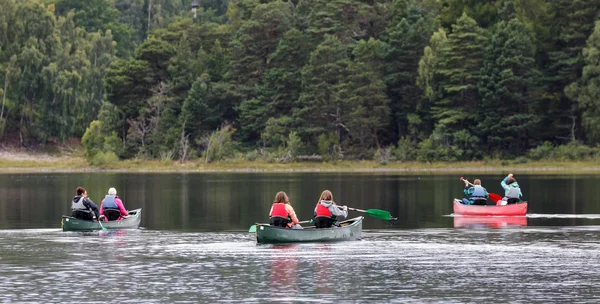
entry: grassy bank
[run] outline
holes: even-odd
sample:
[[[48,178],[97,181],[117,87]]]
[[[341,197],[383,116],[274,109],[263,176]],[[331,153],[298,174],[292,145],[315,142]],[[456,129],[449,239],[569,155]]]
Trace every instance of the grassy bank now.
[[[466,162],[436,162],[432,163],[412,162],[389,162],[386,166],[374,161],[305,162],[285,163],[269,163],[264,161],[232,160],[207,164],[199,160],[185,162],[135,159],[113,162],[99,167],[90,165],[80,154],[58,155],[1,152],[0,157],[0,168],[2,172],[63,172],[94,171],[153,172],[293,172],[434,172],[442,173],[447,172],[504,172],[553,173],[600,173],[600,161],[532,161],[525,163],[517,163],[509,161],[497,160]]]

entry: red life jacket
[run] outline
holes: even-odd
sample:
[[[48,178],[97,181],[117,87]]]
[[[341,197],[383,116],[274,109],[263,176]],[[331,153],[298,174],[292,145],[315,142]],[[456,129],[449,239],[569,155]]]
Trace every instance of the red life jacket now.
[[[328,208],[324,206],[320,203],[317,204],[316,212],[316,216],[332,217],[332,215]]]
[[[272,205],[271,217],[277,216],[280,217],[288,218],[289,216],[284,203],[276,203]]]

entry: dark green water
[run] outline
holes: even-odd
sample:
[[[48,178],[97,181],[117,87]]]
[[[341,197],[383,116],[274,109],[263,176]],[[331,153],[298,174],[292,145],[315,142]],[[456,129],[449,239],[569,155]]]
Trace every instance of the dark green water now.
[[[599,302],[600,296],[600,192],[598,175],[516,176],[530,205],[528,218],[476,221],[449,216],[452,212],[451,198],[461,197],[463,185],[456,175],[336,174],[136,174],[91,173],[87,174],[5,174],[0,176],[0,302],[69,302],[194,303],[233,302],[255,303],[276,302],[308,302],[493,303]],[[254,236],[245,232],[253,222],[264,222],[276,191],[287,191],[301,221],[309,219],[320,192],[330,189],[338,203],[364,209],[374,208],[388,210],[400,219],[392,223],[365,217],[363,240],[332,244],[309,244],[278,246],[256,244]],[[109,187],[115,186],[128,209],[143,208],[142,229],[116,232],[72,233],[60,231],[60,215],[70,213],[70,201],[77,186],[85,186],[92,200],[99,203]],[[501,194],[500,176],[478,175],[489,191]]]

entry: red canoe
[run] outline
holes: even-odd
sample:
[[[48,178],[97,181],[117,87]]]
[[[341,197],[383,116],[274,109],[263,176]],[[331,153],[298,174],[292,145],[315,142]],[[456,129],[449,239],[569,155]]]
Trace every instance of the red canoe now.
[[[458,199],[454,199],[454,214],[459,215],[484,216],[526,216],[528,203],[526,202],[501,206],[491,206],[469,205],[462,204]]]

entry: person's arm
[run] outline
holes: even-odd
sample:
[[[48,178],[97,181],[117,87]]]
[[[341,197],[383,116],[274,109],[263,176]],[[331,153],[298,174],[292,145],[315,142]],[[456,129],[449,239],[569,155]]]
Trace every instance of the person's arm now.
[[[347,208],[341,209],[340,209],[338,205],[334,204],[332,204],[329,208],[329,210],[332,215],[339,216],[347,217],[348,213]]]
[[[484,188],[485,196],[485,198],[489,198],[489,194],[487,190]]]
[[[100,207],[99,214],[102,215],[104,214],[103,210],[103,206],[104,200],[102,200]]]
[[[99,215],[99,210],[98,208],[93,201],[90,200],[92,199],[86,198],[85,199],[83,203],[85,207],[86,206],[89,210],[90,208],[94,213],[97,219],[99,219],[100,213]]]
[[[464,192],[465,196],[470,197],[473,192],[474,190],[475,189],[469,186],[467,186],[464,188]]]
[[[269,217],[271,217],[272,213],[273,206],[272,206],[269,212]]]
[[[288,214],[289,214],[293,224],[298,224],[299,221],[293,208],[290,204],[286,204],[285,207]]]
[[[501,181],[501,185],[504,190],[507,191],[509,190],[509,186],[506,184],[509,178],[508,176],[506,177]]]
[[[129,215],[123,204],[122,199],[121,201],[118,197],[114,199],[120,211],[120,215],[123,216],[127,216]],[[102,213],[102,210],[101,211]]]

